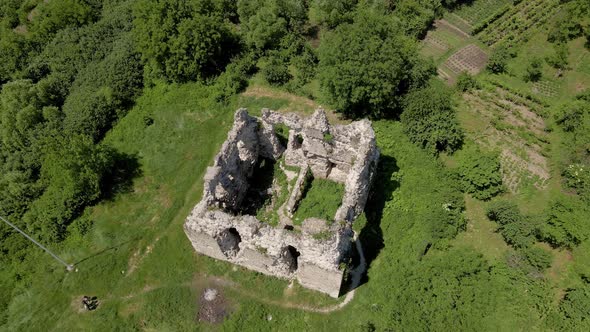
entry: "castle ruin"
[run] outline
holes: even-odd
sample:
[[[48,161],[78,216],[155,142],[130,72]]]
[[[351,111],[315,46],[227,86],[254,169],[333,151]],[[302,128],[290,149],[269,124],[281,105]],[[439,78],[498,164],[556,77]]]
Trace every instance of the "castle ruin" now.
[[[364,209],[379,156],[371,123],[367,120],[356,121],[347,125],[330,125],[323,110],[317,110],[311,117],[302,118],[294,114],[282,114],[263,108],[261,117],[250,116],[244,108],[235,112],[233,127],[211,167],[206,170],[202,200],[195,206],[184,225],[185,232],[197,252],[269,275],[290,279],[296,278],[302,286],[326,293],[333,297],[339,297],[345,271],[343,267],[349,260],[353,237],[352,224]],[[306,183],[310,178],[330,180],[344,185],[344,194],[332,220],[309,218],[298,222],[292,217],[305,194]],[[271,175],[271,181],[264,180],[259,173],[268,169],[268,165],[273,165],[274,172],[282,172],[285,183],[279,183],[277,174]],[[257,217],[257,211],[270,211],[273,217],[267,220]]]

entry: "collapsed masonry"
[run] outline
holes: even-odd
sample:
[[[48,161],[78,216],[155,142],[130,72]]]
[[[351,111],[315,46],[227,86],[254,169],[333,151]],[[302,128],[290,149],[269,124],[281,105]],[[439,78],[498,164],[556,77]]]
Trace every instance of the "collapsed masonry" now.
[[[239,109],[235,114],[233,127],[216,158],[213,167],[209,167],[205,176],[203,197],[188,216],[184,228],[196,251],[214,258],[228,261],[262,273],[288,279],[295,278],[305,287],[323,292],[335,297],[339,296],[344,273],[340,263],[348,261],[353,237],[352,223],[364,209],[379,156],[371,123],[367,120],[357,121],[347,125],[330,125],[323,110],[317,110],[310,118],[302,119],[294,114],[282,114],[263,108],[261,118],[249,116],[245,109]],[[271,207],[279,214],[279,223],[274,225],[257,219],[254,213],[245,213],[244,205],[255,195],[249,189],[257,185],[253,173],[262,160],[280,163],[280,168],[291,181],[287,188],[278,187],[275,179],[268,189],[269,193],[288,189],[288,199],[280,206]],[[323,178],[344,184],[345,193],[332,221],[310,218],[304,220],[301,225],[294,225],[292,217],[302,196],[305,178],[310,172],[314,178]],[[288,128],[288,138],[277,134],[278,127]]]

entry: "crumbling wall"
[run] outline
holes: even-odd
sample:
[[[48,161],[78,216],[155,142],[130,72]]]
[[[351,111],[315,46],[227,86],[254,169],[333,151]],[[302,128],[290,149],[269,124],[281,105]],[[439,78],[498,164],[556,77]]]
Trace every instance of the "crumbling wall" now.
[[[248,115],[245,109],[240,109],[235,113],[234,120],[234,125],[228,134],[228,138],[223,144],[221,150],[216,157],[213,166],[208,168],[205,178],[205,188],[203,197],[207,200],[208,205],[215,205],[230,210],[237,210],[243,200],[249,186],[248,179],[252,174],[255,165],[258,159],[259,153],[258,121],[254,118]]]
[[[369,121],[359,121],[346,125],[330,126],[323,110],[317,110],[311,117],[303,119],[294,114],[282,114],[264,109],[261,118],[249,116],[244,108],[235,113],[233,126],[212,167],[208,168],[205,178],[203,197],[187,218],[184,228],[196,251],[215,258],[238,264],[259,272],[285,278],[296,278],[303,286],[324,292],[336,297],[340,291],[343,273],[339,266],[349,253],[353,236],[352,223],[364,208],[379,155],[375,142],[375,137]],[[293,227],[272,226],[258,220],[255,216],[239,214],[240,206],[249,188],[249,182],[259,158],[267,158],[277,160],[282,157],[287,165],[301,167],[300,178],[309,168],[315,177],[325,178],[345,184],[345,195],[331,225],[324,220],[313,218],[306,219],[298,231],[293,231]],[[279,123],[290,127],[287,146],[282,146],[273,130]],[[295,191],[297,186],[293,186],[289,202],[294,207],[301,194]]]

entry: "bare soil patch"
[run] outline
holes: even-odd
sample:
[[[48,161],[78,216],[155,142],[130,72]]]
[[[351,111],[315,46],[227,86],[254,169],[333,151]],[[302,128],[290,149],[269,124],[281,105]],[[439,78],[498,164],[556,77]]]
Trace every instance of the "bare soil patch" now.
[[[432,31],[431,31],[429,32],[428,32],[426,37],[423,42],[426,44],[425,47],[430,47],[438,50],[442,52],[446,52],[449,48],[449,45],[441,39],[433,35]]]
[[[457,74],[465,71],[472,75],[475,75],[481,71],[484,67],[488,59],[487,54],[476,45],[471,44],[464,47],[458,51],[446,60],[445,65],[452,71]]]
[[[225,297],[219,288],[210,287],[203,290],[199,299],[199,308],[197,316],[198,321],[202,321],[214,324],[219,324],[230,314],[230,307]]]
[[[27,34],[28,33],[28,29],[26,25],[17,25],[13,30],[16,34],[23,35]]]

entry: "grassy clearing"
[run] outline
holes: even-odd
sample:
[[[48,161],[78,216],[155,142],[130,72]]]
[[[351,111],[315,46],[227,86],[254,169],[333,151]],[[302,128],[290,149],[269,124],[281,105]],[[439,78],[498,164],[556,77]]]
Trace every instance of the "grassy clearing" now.
[[[497,233],[498,225],[487,218],[485,214],[486,204],[466,194],[465,198],[466,208],[467,228],[465,232],[459,234],[453,243],[459,246],[463,245],[471,247],[484,255],[489,261],[497,263],[503,261],[506,254],[511,248],[505,242],[501,235]]]
[[[301,224],[306,218],[317,218],[326,220],[329,223],[333,222],[336,211],[341,204],[344,193],[344,185],[333,181],[318,178],[313,180],[309,185],[309,188],[305,188],[304,191],[303,196],[294,214],[294,218],[293,219],[295,224]]]

